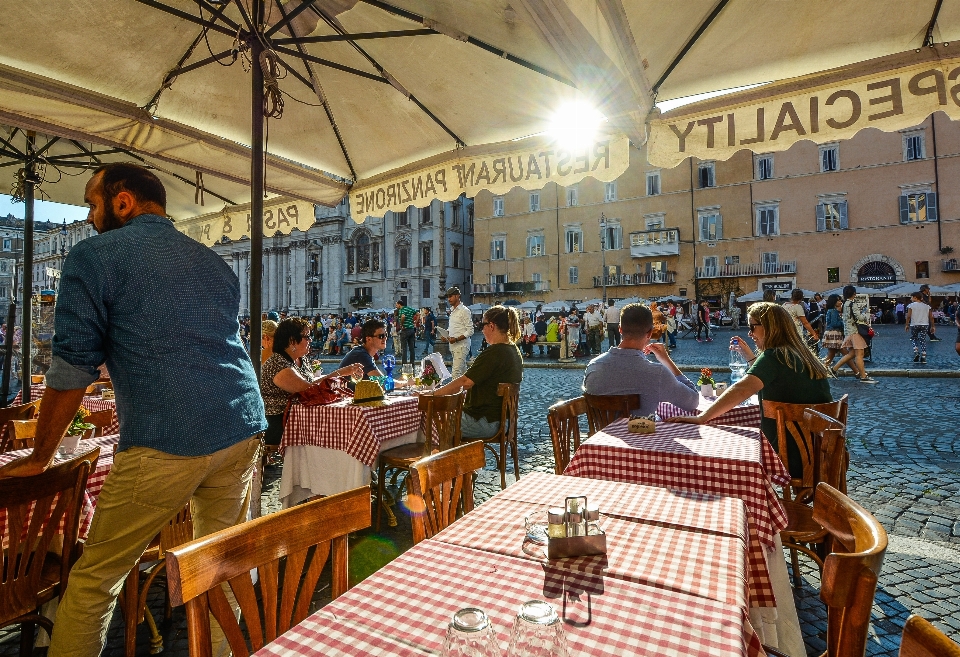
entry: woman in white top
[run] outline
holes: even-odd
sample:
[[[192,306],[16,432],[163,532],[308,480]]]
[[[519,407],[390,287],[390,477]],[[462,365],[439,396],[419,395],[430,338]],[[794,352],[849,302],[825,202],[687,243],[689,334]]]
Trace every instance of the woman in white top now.
[[[932,308],[924,302],[922,293],[918,291],[912,294],[912,302],[907,307],[906,312],[905,331],[910,333],[914,354],[914,362],[926,364],[926,351],[928,335],[935,334],[935,327],[933,320]]]
[[[806,316],[806,309],[803,303],[804,290],[798,289],[794,289],[791,294],[791,301],[784,304],[783,307],[791,317],[797,329],[799,335],[803,337],[805,329],[814,342],[819,341],[819,336],[817,332],[810,324]]]

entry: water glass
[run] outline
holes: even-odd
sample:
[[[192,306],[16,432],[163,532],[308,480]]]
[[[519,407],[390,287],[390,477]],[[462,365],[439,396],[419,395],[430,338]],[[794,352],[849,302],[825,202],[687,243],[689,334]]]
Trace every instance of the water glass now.
[[[501,651],[496,638],[496,633],[485,612],[476,608],[466,608],[455,613],[447,630],[440,657],[500,657]]]
[[[523,604],[515,620],[507,654],[516,657],[569,657],[565,633],[560,619],[552,605],[544,601],[532,600]]]

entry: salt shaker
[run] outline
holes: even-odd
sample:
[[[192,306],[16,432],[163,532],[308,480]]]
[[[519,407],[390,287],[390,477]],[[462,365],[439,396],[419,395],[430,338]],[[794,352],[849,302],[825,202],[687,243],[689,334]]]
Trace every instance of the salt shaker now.
[[[548,509],[548,538],[562,538],[566,536],[566,526],[564,520],[565,508],[557,507]]]

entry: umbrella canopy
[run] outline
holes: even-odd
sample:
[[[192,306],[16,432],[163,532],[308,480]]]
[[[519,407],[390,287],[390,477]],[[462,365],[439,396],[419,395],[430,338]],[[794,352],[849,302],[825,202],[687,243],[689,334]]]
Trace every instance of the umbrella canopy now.
[[[907,297],[920,290],[921,284],[916,283],[905,282],[882,288],[889,298]],[[950,286],[930,286],[930,296],[949,296],[956,293]]]
[[[615,302],[614,307],[618,309],[622,308],[626,305],[633,303],[646,303],[646,300],[638,297],[629,297]]]
[[[466,307],[471,311],[471,314],[482,314],[492,306],[482,303],[476,303]]]
[[[861,286],[854,286],[857,294],[862,294],[877,298],[885,298],[888,296],[885,290]],[[833,294],[843,295],[843,286],[824,291],[822,294],[826,296]]]
[[[740,296],[737,298],[737,302],[749,303],[762,301],[763,297],[763,290],[758,290]]]
[[[535,310],[540,304],[534,301],[526,301],[516,306],[517,309],[528,310]]]
[[[542,308],[542,312],[560,312],[565,311],[570,307],[567,303],[563,301],[555,301],[544,305]]]
[[[601,307],[606,307],[602,299],[598,298],[594,298],[578,303],[578,307],[585,308],[591,305],[595,305]]]

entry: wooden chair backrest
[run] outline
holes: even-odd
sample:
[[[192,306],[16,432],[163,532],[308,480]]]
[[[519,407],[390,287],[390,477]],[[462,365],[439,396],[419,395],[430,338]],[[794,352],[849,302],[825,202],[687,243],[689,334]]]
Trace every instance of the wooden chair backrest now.
[[[104,435],[104,428],[113,423],[114,415],[114,410],[109,408],[101,411],[92,412],[86,417],[85,421],[96,426],[96,430],[95,435],[99,437]]]
[[[929,622],[917,615],[911,615],[907,620],[903,629],[902,640],[899,652],[899,657],[960,657],[960,645],[954,642]]]
[[[424,442],[424,456],[429,456],[435,446],[439,446],[440,452],[459,445],[461,441],[461,417],[466,391],[461,391],[450,395],[423,395],[418,398],[418,407],[421,413],[421,426],[426,438]]]
[[[306,503],[216,532],[172,549],[166,553],[169,593],[172,605],[186,604],[189,653],[191,657],[211,657],[210,613],[220,625],[235,657],[247,657],[305,618],[324,564],[332,554],[332,600],[348,589],[348,534],[369,527],[371,523],[370,491],[367,486]],[[249,646],[224,592],[223,583],[228,583],[240,607],[249,639]],[[250,571],[256,568],[259,574],[263,613],[262,619]],[[279,582],[282,558],[283,562],[282,591]]]
[[[160,533],[159,556],[163,557],[166,552],[186,543],[194,539],[194,530],[190,508],[190,504],[188,502],[177,514],[172,520],[161,528]]]
[[[814,488],[821,482],[826,483],[840,491],[844,475],[844,470],[846,450],[845,439],[845,427],[837,420],[807,407],[804,412],[802,424],[806,427],[812,437],[815,448],[814,479]]]
[[[2,556],[3,571],[0,571],[0,624],[24,614],[33,613],[38,606],[44,560],[54,538],[59,532],[60,523],[64,522],[59,581],[60,595],[64,591],[77,544],[80,517],[87,478],[98,460],[100,449],[96,448],[53,466],[41,474],[29,477],[12,477],[0,479],[0,507],[5,513],[6,520],[4,533],[0,538],[0,544],[4,545]]]
[[[839,400],[820,404],[797,404],[764,400],[762,404],[763,417],[775,420],[777,425],[778,454],[784,464],[788,465],[788,445],[791,440],[799,449],[802,467],[802,478],[792,478],[789,486],[784,487],[784,497],[789,500],[792,494],[791,488],[813,489],[816,485],[816,448],[812,434],[803,421],[804,413],[808,408],[841,422],[844,426],[847,413],[847,394]]]
[[[7,427],[6,426],[8,422],[16,420],[28,420],[33,419],[37,416],[40,402],[39,399],[29,403],[7,408],[0,408],[0,454],[15,449],[9,442]]]
[[[520,384],[506,383],[499,383],[497,393],[503,400],[501,414],[500,432],[504,433],[507,444],[516,441],[517,432],[519,396]]]
[[[413,540],[415,544],[438,533],[456,519],[459,510],[466,514],[474,507],[473,488],[473,473],[483,468],[485,463],[484,443],[475,440],[417,461],[412,468],[414,474],[410,479],[410,498],[407,503],[412,513]]]
[[[555,462],[555,473],[559,475],[563,473],[568,464],[573,453],[579,448],[581,440],[579,417],[587,414],[586,400],[582,396],[552,405],[548,410],[547,417],[550,430]]]
[[[10,420],[5,426],[5,436],[3,452],[20,450],[34,447],[34,439],[36,435],[37,420]]]
[[[820,596],[828,608],[827,657],[863,657],[876,585],[887,547],[887,535],[881,524],[865,509],[829,484],[821,483],[816,488],[812,517],[829,532],[826,545],[829,553],[824,560]]]
[[[621,418],[628,417],[632,411],[640,408],[640,394],[614,395],[593,395],[584,393],[583,397],[586,403],[589,431],[590,435],[597,433],[613,422]]]

